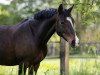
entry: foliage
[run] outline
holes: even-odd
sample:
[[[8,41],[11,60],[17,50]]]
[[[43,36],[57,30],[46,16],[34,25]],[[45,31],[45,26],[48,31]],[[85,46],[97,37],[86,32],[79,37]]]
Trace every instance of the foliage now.
[[[4,5],[6,6],[2,5],[0,7],[0,24],[3,25],[12,25],[18,23],[20,20],[21,22],[22,17],[21,19],[20,15],[16,14],[18,13],[11,12],[8,10],[6,9],[10,7],[7,5],[8,6]]]

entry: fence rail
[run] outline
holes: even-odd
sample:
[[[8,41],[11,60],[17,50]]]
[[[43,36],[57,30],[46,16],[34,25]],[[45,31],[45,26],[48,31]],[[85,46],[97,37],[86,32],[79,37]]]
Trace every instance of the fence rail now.
[[[100,42],[87,42],[85,43],[80,43],[80,47],[76,48],[73,48],[69,47],[69,54],[72,55],[78,54],[82,54],[85,55],[83,54],[92,55],[100,55]],[[47,58],[51,58],[50,57],[52,58],[59,57],[60,51],[60,42],[59,41],[57,42],[48,42],[48,51]],[[92,56],[91,55],[91,57],[92,57]]]

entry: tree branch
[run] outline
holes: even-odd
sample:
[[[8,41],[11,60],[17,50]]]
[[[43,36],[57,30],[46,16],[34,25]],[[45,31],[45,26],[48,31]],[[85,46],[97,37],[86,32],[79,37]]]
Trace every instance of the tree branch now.
[[[95,0],[92,0],[92,6],[94,2],[94,1]]]

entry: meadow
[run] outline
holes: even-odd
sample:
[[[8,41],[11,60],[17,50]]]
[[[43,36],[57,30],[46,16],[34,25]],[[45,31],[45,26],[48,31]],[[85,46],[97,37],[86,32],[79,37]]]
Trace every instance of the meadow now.
[[[91,58],[92,59],[87,59],[83,58],[85,59],[81,58],[83,59],[77,58],[70,58],[69,63],[69,75],[100,75],[100,60],[99,59],[95,59]],[[38,75],[60,75],[60,71],[59,73],[60,67],[60,60],[58,59],[46,59],[42,61],[40,67],[38,71]],[[9,66],[11,67],[5,66],[0,66],[0,75],[17,75],[18,74],[17,69],[18,71],[18,66]]]

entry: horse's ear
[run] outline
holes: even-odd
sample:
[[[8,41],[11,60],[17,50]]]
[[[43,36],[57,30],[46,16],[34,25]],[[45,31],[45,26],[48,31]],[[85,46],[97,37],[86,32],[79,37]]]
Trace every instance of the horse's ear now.
[[[61,3],[58,9],[58,13],[61,14],[62,14],[63,10],[63,5]]]
[[[70,14],[74,6],[74,5],[67,10],[69,14]]]

